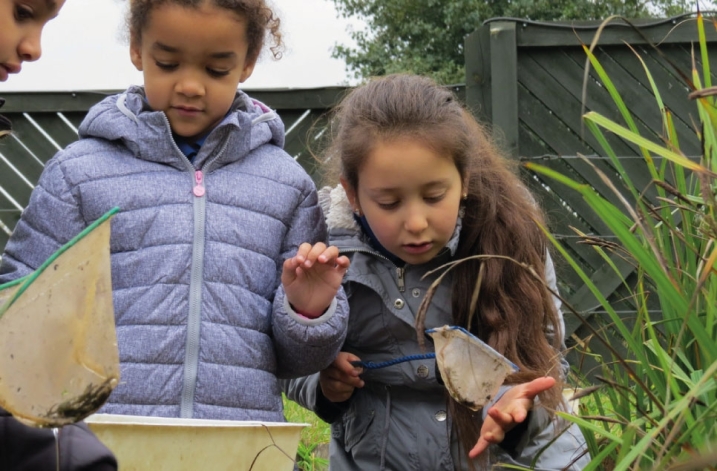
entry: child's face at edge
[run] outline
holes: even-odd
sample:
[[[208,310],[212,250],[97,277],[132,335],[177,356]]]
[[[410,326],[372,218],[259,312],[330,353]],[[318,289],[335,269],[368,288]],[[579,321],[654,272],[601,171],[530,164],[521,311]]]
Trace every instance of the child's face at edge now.
[[[46,23],[57,15],[66,0],[0,0],[0,82],[5,82],[10,74],[20,73],[22,62],[39,60],[41,53],[41,34]]]
[[[378,241],[390,252],[409,264],[421,264],[430,261],[446,246],[455,229],[463,188],[461,176],[451,157],[438,154],[414,139],[403,138],[379,143],[367,157],[359,172],[357,189],[353,189],[342,179],[342,183],[353,206],[364,214]]]
[[[187,8],[169,3],[152,10],[148,24],[141,34],[141,44],[132,44],[130,50],[132,62],[143,74],[147,99],[152,109],[165,112],[173,131],[178,135],[191,138],[199,136],[210,130],[222,120],[233,103],[238,85],[248,79],[253,70],[254,62],[247,59],[248,45],[246,33],[246,21],[231,11],[206,3],[197,8]]]

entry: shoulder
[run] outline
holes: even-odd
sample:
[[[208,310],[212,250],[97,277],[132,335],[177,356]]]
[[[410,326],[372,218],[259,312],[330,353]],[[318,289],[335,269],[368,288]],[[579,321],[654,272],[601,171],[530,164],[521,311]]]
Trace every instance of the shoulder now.
[[[96,138],[82,138],[59,151],[47,162],[43,171],[45,179],[60,176],[70,184],[74,184],[94,178],[99,175],[103,175],[116,169],[120,161],[132,156],[128,149],[119,143]]]
[[[48,165],[58,165],[64,168],[86,165],[94,161],[103,161],[107,166],[107,160],[115,157],[131,155],[131,152],[119,142],[115,141],[109,141],[99,138],[82,138],[70,144],[65,148],[57,152],[49,162],[48,160]]]
[[[239,161],[241,172],[270,180],[278,184],[292,187],[297,189],[304,193],[316,193],[316,186],[312,178],[305,169],[299,162],[280,147],[271,143],[267,143],[253,150],[250,158]]]

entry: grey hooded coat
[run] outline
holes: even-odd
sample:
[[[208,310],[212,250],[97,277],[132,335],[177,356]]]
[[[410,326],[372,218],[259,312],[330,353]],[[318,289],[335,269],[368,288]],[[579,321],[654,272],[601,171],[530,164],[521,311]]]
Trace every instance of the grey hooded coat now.
[[[470,470],[466,449],[460,451],[447,409],[446,390],[437,380],[435,359],[423,359],[393,365],[385,368],[364,370],[365,387],[356,390],[349,401],[337,404],[329,402],[321,393],[318,374],[282,382],[288,397],[309,409],[331,424],[330,467],[332,471],[402,470],[407,471]],[[428,264],[399,268],[371,246],[355,221],[343,190],[339,186],[329,193],[322,189],[320,193],[330,232],[330,240],[342,253],[351,257],[351,264],[343,283],[350,302],[349,330],[343,350],[356,354],[362,361],[378,363],[421,353],[416,339],[415,314],[428,288],[440,273],[425,274],[450,260],[460,232],[460,222],[447,248]],[[584,439],[577,427],[561,421],[552,421],[543,408],[535,408],[529,415],[527,423],[511,432],[502,446],[490,446],[488,455],[489,463],[478,458],[474,463],[477,470],[498,469],[489,466],[499,463],[530,465],[541,449],[550,444],[537,460],[535,470],[581,470],[590,459],[582,455],[585,450]],[[450,301],[450,274],[439,286],[426,316],[426,329],[451,324]],[[554,271],[550,261],[546,275],[550,283],[555,284]],[[510,387],[504,386],[494,402]],[[556,439],[557,431],[570,428]],[[427,340],[427,349],[433,350],[431,342]]]
[[[111,249],[113,293],[121,368],[121,381],[101,411],[106,413],[243,420],[284,421],[279,378],[297,377],[318,371],[332,362],[344,341],[348,312],[342,290],[323,317],[311,321],[296,315],[289,307],[280,284],[281,265],[303,242],[326,241],[326,230],[313,182],[299,164],[283,151],[284,126],[276,114],[239,91],[230,112],[207,137],[192,165],[175,144],[166,115],[146,108],[143,89],[135,86],[122,95],[108,97],[91,109],[79,129],[81,139],[57,154],[47,165],[7,246],[0,267],[0,284],[27,275],[63,244],[114,206],[122,210],[112,221]]]

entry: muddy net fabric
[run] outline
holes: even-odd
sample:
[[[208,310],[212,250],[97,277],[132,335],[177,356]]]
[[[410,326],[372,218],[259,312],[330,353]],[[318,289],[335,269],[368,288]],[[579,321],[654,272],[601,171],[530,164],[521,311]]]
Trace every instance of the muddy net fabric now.
[[[452,397],[459,403],[474,411],[479,409],[490,401],[498,392],[501,385],[509,374],[518,371],[518,367],[488,345],[461,327],[451,326],[444,326],[439,328],[431,329],[426,331],[434,340],[437,364],[444,383]]]
[[[79,421],[102,406],[119,379],[119,363],[112,298],[110,255],[109,251],[110,219],[118,210],[112,210],[58,251],[34,273],[16,282],[0,286],[0,405],[25,424],[42,427],[57,427]]]

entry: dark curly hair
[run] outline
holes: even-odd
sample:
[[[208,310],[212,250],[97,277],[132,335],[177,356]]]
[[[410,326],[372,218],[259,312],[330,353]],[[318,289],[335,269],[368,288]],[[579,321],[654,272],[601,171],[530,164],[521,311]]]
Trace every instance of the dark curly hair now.
[[[278,59],[282,56],[283,47],[282,36],[280,32],[280,19],[276,17],[274,13],[264,0],[130,0],[130,7],[127,19],[127,23],[131,41],[139,43],[144,29],[147,25],[152,11],[158,7],[167,4],[173,4],[188,8],[198,8],[206,3],[211,3],[218,7],[232,11],[247,20],[247,40],[249,44],[247,59],[251,62],[255,62],[259,56],[265,43],[267,36],[272,38],[270,49],[274,58]]]

